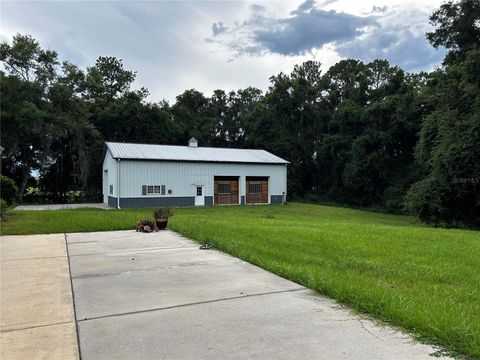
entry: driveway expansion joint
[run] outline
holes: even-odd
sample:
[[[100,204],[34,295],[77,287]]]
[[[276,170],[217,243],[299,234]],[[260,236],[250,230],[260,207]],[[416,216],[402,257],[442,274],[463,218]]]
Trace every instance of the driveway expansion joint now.
[[[43,328],[53,326],[63,325],[66,324],[72,323],[75,321],[66,321],[64,322],[50,323],[46,324],[26,326],[20,327],[13,327],[4,329],[0,329],[0,333],[4,333],[18,331],[33,329],[39,328]]]
[[[103,253],[93,253],[75,254],[69,255],[69,257],[90,256],[108,255],[125,253],[125,254],[129,253],[148,252],[154,252],[172,250],[189,250],[198,249],[198,247],[170,247],[172,248],[164,247],[160,247],[156,248],[143,248],[127,250],[119,251],[115,251]],[[75,244],[81,244],[79,243],[81,242],[77,243]]]
[[[79,360],[83,359],[82,358],[80,344],[80,339],[78,327],[78,323],[76,307],[75,300],[74,288],[73,283],[71,269],[70,258],[67,238],[67,234],[65,233],[64,233],[65,245],[67,257],[68,269],[72,299],[73,312],[75,325],[76,338],[77,340],[78,356]]]
[[[93,274],[83,274],[71,277],[74,280],[78,280],[90,278],[106,277],[124,275],[139,273],[155,272],[172,269],[184,267],[196,266],[215,265],[223,265],[243,263],[245,262],[241,260],[231,260],[229,261],[211,261],[197,262],[183,263],[168,265],[161,266],[153,268],[138,269],[134,270],[129,270],[114,272],[109,272]]]
[[[301,286],[302,288],[275,291],[261,293],[247,294],[238,296],[216,299],[202,301],[169,306],[135,311],[128,312],[116,314],[112,314],[94,317],[81,319],[77,320],[77,322],[80,322],[96,320],[108,318],[125,316],[158,311],[167,310],[186,307],[220,302],[254,297],[286,293],[309,290]]]
[[[65,258],[68,256],[64,255],[60,255],[58,256],[54,256],[36,257],[16,258],[8,259],[2,259],[2,262],[16,261],[35,260],[50,259],[61,258]]]

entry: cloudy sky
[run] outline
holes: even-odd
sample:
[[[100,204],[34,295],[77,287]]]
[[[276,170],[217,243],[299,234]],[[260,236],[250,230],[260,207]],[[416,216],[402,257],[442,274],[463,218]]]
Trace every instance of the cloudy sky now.
[[[123,59],[126,68],[138,71],[135,87],[146,86],[151,92],[149,100],[156,101],[163,99],[174,101],[175,97],[186,89],[195,88],[210,96],[214,89],[234,90],[251,86],[267,89],[270,76],[282,72],[290,72],[295,64],[314,59],[322,63],[324,71],[340,59],[357,58],[366,61],[376,58],[383,58],[409,71],[430,70],[440,63],[444,55],[444,49],[436,50],[427,43],[424,34],[429,30],[428,15],[443,2],[439,0],[402,1],[398,0],[309,0],[299,1],[101,1],[1,1],[0,6],[0,41],[10,41],[15,33],[30,34],[44,47],[56,50],[62,60],[68,60],[83,67],[91,66],[98,56],[114,56]]]

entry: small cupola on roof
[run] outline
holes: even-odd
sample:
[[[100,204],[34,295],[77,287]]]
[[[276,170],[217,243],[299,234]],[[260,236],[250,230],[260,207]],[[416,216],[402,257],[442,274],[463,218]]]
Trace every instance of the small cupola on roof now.
[[[196,140],[193,136],[188,142],[188,146],[191,147],[198,147],[198,143],[197,138]]]

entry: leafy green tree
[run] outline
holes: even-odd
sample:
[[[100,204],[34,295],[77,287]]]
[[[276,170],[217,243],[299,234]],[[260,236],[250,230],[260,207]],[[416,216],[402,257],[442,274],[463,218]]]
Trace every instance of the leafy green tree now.
[[[45,107],[49,118],[49,131],[51,139],[48,151],[49,161],[44,163],[40,173],[40,185],[43,190],[54,194],[54,200],[62,203],[66,201],[65,196],[68,191],[82,191],[85,196],[95,198],[91,181],[98,176],[92,176],[91,156],[93,151],[100,152],[102,148],[98,147],[99,133],[90,122],[87,104],[76,96],[76,86],[65,77],[60,77],[58,81],[50,86],[48,94],[48,100]]]
[[[12,179],[6,176],[2,175],[0,175],[0,199],[1,199],[5,200],[8,205],[9,203],[9,205],[13,203],[15,199],[17,194],[18,188],[15,183]]]
[[[451,84],[453,88],[451,93],[458,91],[459,84],[463,82],[466,86],[460,91],[462,95],[455,99],[451,98],[445,89],[439,89],[438,96],[444,96],[443,105],[430,114],[423,123],[417,148],[417,160],[425,174],[424,179],[413,185],[407,197],[407,204],[410,210],[419,216],[423,221],[437,224],[461,226],[478,226],[480,222],[480,157],[478,149],[480,148],[480,102],[478,81],[476,85],[463,81],[455,82],[459,69],[458,64],[453,70],[448,69],[441,76],[447,78],[439,84]],[[469,76],[466,70],[463,74],[463,80]],[[480,58],[477,53],[477,60],[480,64]],[[473,102],[472,108],[467,106]],[[476,95],[470,94],[472,90]],[[463,69],[467,68],[464,63]]]
[[[58,66],[57,54],[55,51],[42,49],[37,41],[33,39],[30,35],[22,35],[17,33],[14,37],[11,45],[7,42],[0,43],[0,59],[4,64],[7,71],[11,74],[26,82],[31,82],[45,86],[55,78],[57,64]]]
[[[416,158],[424,174],[423,179],[412,185],[407,197],[407,207],[425,222],[437,224],[459,226],[480,226],[480,136],[480,78],[478,70],[480,69],[480,44],[478,24],[480,17],[480,7],[478,2],[464,0],[457,2],[448,2],[432,15],[431,19],[438,28],[427,35],[433,46],[444,46],[451,50],[444,63],[444,67],[434,72],[429,83],[430,102],[433,106],[432,112],[424,119],[421,129],[416,151]]]
[[[145,103],[141,95],[136,92],[128,92],[105,107],[97,110],[95,122],[98,129],[107,141],[147,143],[168,143],[176,135],[174,122],[168,107],[166,108],[158,104],[153,104]]]
[[[18,200],[22,202],[27,184],[32,180],[32,172],[37,171],[40,175],[40,186],[54,193],[56,199],[62,201],[65,192],[70,189],[91,189],[87,184],[88,173],[90,168],[85,155],[92,147],[92,142],[84,141],[86,132],[93,139],[97,137],[95,130],[88,120],[87,104],[82,101],[80,94],[83,84],[82,72],[72,64],[65,63],[60,67],[54,51],[44,50],[29,36],[15,35],[12,45],[5,43],[1,45],[2,59],[10,75],[1,74],[2,145],[6,148],[2,155],[2,171],[15,177],[19,183]]]
[[[89,99],[110,101],[121,96],[129,91],[131,85],[135,79],[136,73],[124,68],[122,60],[112,57],[104,57],[100,56],[97,60],[94,66],[87,69],[87,74],[85,78],[85,88]]]
[[[194,89],[190,89],[177,96],[176,100],[171,109],[174,123],[178,130],[176,141],[177,144],[185,145],[189,138],[193,136],[203,145],[211,145],[215,136],[215,110],[209,99],[205,97],[202,93]]]
[[[367,64],[354,60],[344,60],[330,68],[324,76],[323,98],[325,113],[330,114],[326,119],[327,126],[321,130],[316,149],[316,163],[319,179],[317,191],[324,198],[344,203],[365,206],[388,207],[390,211],[400,212],[408,185],[413,181],[411,176],[407,176],[412,162],[416,135],[419,128],[419,91],[413,78],[406,77],[403,71],[397,67],[393,67],[385,60],[375,60]]]
[[[31,177],[31,171],[39,166],[40,161],[45,158],[49,141],[48,134],[48,124],[47,115],[44,108],[44,99],[50,83],[55,80],[58,62],[57,53],[51,50],[42,49],[36,40],[30,36],[18,34],[14,36],[11,44],[4,42],[0,44],[0,59],[9,73],[7,76],[2,72],[0,76],[1,88],[2,146],[6,147],[2,156],[6,161],[2,167],[7,173],[18,176],[18,183],[19,187],[18,200],[22,202],[26,186]]]
[[[330,68],[325,75],[325,79],[327,86],[325,90],[329,101],[334,108],[336,106],[344,100],[349,99],[363,106],[367,103],[368,76],[367,78],[368,70],[364,63],[358,60],[350,59],[342,60]]]
[[[261,100],[262,96],[261,90],[251,87],[235,92],[233,91],[227,94],[222,90],[215,90],[213,95],[210,100],[214,113],[214,124],[215,128],[212,143],[213,145],[225,147],[245,147],[245,124],[248,115],[253,109],[256,104]]]
[[[478,49],[480,42],[480,2],[477,0],[465,0],[457,1],[449,0],[440,6],[430,17],[430,23],[436,28],[426,34],[427,38],[435,48],[442,46],[450,50],[449,56],[445,59],[447,63],[451,60],[455,61],[458,57],[462,58],[467,52],[473,49]]]
[[[270,78],[271,84],[263,99],[257,102],[251,113],[245,117],[245,141],[246,147],[257,148],[263,148],[283,157],[291,162],[288,168],[289,184],[289,194],[296,196],[301,196],[306,192],[312,191],[317,181],[314,164],[315,146],[319,129],[324,126],[325,115],[320,94],[323,86],[320,65],[316,62],[306,62],[301,65],[296,66],[290,75],[281,73]]]
[[[39,169],[41,162],[45,160],[46,150],[48,148],[49,138],[45,136],[48,132],[48,121],[47,114],[43,106],[44,90],[37,84],[25,81],[16,76],[8,76],[0,71],[0,113],[2,125],[1,138],[2,145],[5,149],[2,154],[2,172],[16,180],[19,189],[18,194],[18,202],[22,202],[27,183],[32,179],[32,170]]]

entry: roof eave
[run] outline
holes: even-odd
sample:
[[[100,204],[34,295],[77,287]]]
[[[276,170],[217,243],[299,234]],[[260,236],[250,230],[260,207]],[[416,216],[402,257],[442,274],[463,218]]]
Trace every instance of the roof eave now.
[[[274,165],[286,165],[291,163],[285,160],[277,162],[265,162],[257,161],[259,162],[251,161],[232,161],[210,160],[196,160],[192,159],[188,160],[184,159],[163,159],[143,158],[121,157],[122,156],[116,157],[112,155],[114,159],[128,160],[137,161],[155,161],[178,162],[186,162],[209,163],[224,163],[247,164],[251,164]]]

